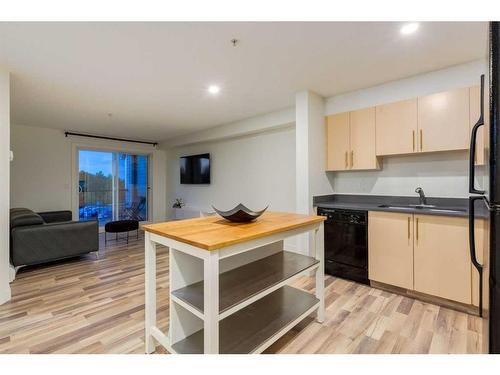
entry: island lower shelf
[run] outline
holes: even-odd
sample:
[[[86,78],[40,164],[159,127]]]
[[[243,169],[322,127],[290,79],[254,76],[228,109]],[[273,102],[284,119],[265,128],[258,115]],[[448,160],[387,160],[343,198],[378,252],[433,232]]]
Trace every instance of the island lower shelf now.
[[[316,309],[320,302],[315,296],[307,292],[288,286],[284,286],[227,317],[219,322],[219,353],[230,354],[242,354],[260,352],[265,349],[291,328]],[[204,350],[204,331],[202,329],[171,346],[176,353],[195,354],[202,354]]]
[[[236,306],[265,291],[277,286],[294,276],[315,268],[319,263],[318,259],[287,251],[282,251],[223,273],[219,276],[219,313],[221,314]],[[202,314],[204,310],[203,305],[204,301],[203,296],[203,281],[201,281],[173,291],[172,295],[177,298],[186,303]]]

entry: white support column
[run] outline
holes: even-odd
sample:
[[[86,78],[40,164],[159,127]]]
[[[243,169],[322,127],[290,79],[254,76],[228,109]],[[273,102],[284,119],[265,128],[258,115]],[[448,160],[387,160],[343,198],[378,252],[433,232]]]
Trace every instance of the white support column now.
[[[9,283],[9,256],[9,207],[10,195],[9,191],[10,169],[10,73],[0,67],[0,182],[0,276],[0,305],[11,298],[11,291]]]
[[[156,245],[150,238],[150,233],[145,231],[145,351],[147,354],[155,352],[155,343],[151,333],[151,328],[156,326],[157,321],[156,318]]]
[[[211,251],[208,256],[204,260],[204,354],[219,354],[219,251]]]
[[[315,281],[315,292],[316,298],[320,299],[320,304],[317,313],[317,320],[319,323],[323,323],[325,318],[325,301],[324,284],[325,280],[324,273],[324,247],[322,242],[318,238],[319,234],[323,232],[318,229],[316,229],[313,233],[312,237],[313,241],[313,247],[315,250],[315,257],[319,262],[319,266],[316,270]],[[323,223],[320,225],[323,226]]]
[[[303,214],[313,214],[312,199],[313,195],[328,194],[332,193],[332,189],[330,185],[325,171],[326,159],[326,133],[324,111],[324,98],[315,93],[310,91],[304,91],[296,94],[296,212]],[[300,252],[312,256],[314,249],[312,246],[312,234],[310,233],[298,237],[297,246]]]

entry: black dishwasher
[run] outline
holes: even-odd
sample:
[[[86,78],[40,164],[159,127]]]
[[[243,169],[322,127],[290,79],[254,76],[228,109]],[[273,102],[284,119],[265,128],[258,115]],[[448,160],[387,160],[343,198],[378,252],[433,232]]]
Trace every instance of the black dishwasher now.
[[[334,276],[355,281],[369,285],[368,272],[368,215],[366,211],[360,211],[326,208],[318,208],[318,215],[325,216],[327,219],[324,224],[325,271],[327,273]]]

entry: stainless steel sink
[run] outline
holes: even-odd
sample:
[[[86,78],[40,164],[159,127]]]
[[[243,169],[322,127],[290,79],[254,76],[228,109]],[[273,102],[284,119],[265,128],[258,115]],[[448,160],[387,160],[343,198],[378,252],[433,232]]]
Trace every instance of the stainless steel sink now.
[[[445,212],[458,213],[465,213],[466,211],[466,209],[456,208],[431,208],[430,211],[436,212],[440,212],[447,213]]]
[[[434,205],[400,205],[384,204],[377,207],[404,211],[405,210],[422,210],[434,212],[451,213],[465,213],[467,209],[457,208],[438,207]]]
[[[383,208],[395,209],[402,210],[413,210],[418,207],[415,206],[417,205],[406,205],[387,204],[383,204],[378,206],[378,207]]]

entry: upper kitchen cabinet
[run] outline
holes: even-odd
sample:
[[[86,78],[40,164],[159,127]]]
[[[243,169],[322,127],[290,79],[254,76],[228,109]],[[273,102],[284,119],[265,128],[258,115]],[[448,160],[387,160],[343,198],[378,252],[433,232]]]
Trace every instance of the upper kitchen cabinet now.
[[[480,116],[480,86],[475,86],[470,88],[470,102],[469,131],[471,135],[472,129],[477,122]],[[483,126],[478,129],[476,142],[475,163],[477,165],[484,165],[484,146],[485,142],[484,135],[484,130],[485,126]],[[487,115],[484,119],[485,123],[489,120]],[[486,110],[485,108],[485,113],[489,113]],[[487,105],[487,103],[484,104]]]
[[[349,163],[350,148],[349,112],[328,116],[326,124],[327,142],[327,170],[334,171],[349,169],[350,164]]]
[[[377,169],[378,165],[375,147],[375,108],[373,107],[350,112],[350,165],[352,170],[360,170]]]
[[[445,151],[468,150],[471,130],[479,117],[480,105],[479,87],[467,87],[430,95],[334,115],[327,117],[327,137],[328,141],[327,160],[327,170],[332,171],[380,169],[378,157],[383,156]],[[476,164],[484,164],[485,129],[479,128],[477,143]]]
[[[417,98],[383,105],[376,106],[376,156],[388,155],[407,154],[417,151],[416,138],[418,130],[417,127]]]
[[[418,151],[423,152],[462,150],[469,148],[469,88],[463,88],[439,93],[418,98]]]
[[[327,117],[326,125],[327,141],[327,170],[332,171],[359,170],[377,169],[379,167],[375,152],[375,108],[369,108],[360,110],[332,115]]]

